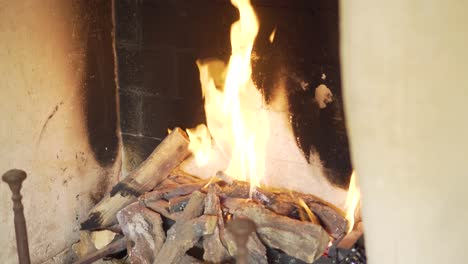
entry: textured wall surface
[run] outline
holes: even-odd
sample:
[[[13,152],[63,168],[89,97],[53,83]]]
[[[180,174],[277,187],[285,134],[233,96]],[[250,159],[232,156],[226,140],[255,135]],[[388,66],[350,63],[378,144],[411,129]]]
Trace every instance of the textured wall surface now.
[[[79,222],[85,217],[89,208],[101,198],[115,178],[119,164],[115,82],[112,48],[112,10],[110,1],[93,1],[92,6],[83,1],[47,0],[43,1],[14,1],[0,0],[0,174],[12,168],[24,169],[28,174],[22,192],[29,237],[32,263],[42,263],[56,255],[67,256],[64,252],[78,239]],[[11,199],[11,192],[5,183],[0,182],[0,258],[2,263],[17,263]],[[68,263],[61,256],[55,263]]]
[[[362,207],[367,253],[371,264],[429,263],[464,263],[468,257],[466,245],[468,214],[468,196],[466,190],[468,182],[467,162],[468,136],[468,79],[466,74],[468,70],[468,19],[466,15],[467,1],[408,1],[404,0],[386,1],[352,1],[341,1],[341,25],[343,74],[346,115],[348,122],[352,156],[362,191]]]

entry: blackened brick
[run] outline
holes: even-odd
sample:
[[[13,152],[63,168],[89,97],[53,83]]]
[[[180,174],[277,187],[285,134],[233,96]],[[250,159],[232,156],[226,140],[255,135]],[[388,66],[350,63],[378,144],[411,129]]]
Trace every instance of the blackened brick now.
[[[143,84],[143,62],[141,58],[141,54],[139,50],[131,48],[117,48],[118,68],[118,75],[119,87],[123,89],[132,89],[129,87],[141,87]]]
[[[119,91],[120,101],[120,119],[121,129],[122,133],[140,134],[142,127],[142,97],[136,93],[128,92],[121,90]]]
[[[126,134],[122,134],[122,137],[124,149],[124,167],[127,172],[131,172],[135,169],[150,155],[160,142],[160,140],[152,138],[141,136]]]
[[[167,134],[167,129],[170,128],[171,129],[177,126],[181,126],[182,116],[185,115],[190,115],[190,113],[185,113],[182,109],[183,101],[169,98],[164,98],[153,96],[147,96],[143,98],[143,135],[153,137],[160,138],[164,138]]]
[[[139,35],[141,31],[140,26],[141,19],[140,15],[138,11],[138,7],[139,1],[133,0],[115,0],[116,34],[116,40],[119,42],[124,42],[137,43],[140,39]]]
[[[159,96],[177,96],[175,74],[175,54],[173,50],[169,49],[162,49],[158,50],[149,50],[145,51],[144,64],[144,79],[143,83],[144,91],[151,94]]]

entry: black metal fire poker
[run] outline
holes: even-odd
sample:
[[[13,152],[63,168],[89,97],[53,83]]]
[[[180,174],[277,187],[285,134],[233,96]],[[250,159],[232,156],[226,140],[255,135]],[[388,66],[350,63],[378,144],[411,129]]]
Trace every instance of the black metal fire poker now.
[[[5,181],[9,186],[12,192],[15,231],[17,248],[18,258],[20,264],[30,264],[30,258],[29,251],[27,234],[26,223],[23,210],[22,197],[20,193],[22,182],[27,178],[26,172],[20,170],[14,169],[6,172],[2,177],[3,181]]]

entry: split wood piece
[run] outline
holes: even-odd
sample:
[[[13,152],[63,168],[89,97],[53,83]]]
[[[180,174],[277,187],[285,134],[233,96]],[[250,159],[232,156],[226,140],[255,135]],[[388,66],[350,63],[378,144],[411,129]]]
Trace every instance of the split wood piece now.
[[[201,179],[182,171],[177,166],[176,168],[172,170],[168,176],[158,185],[156,186],[155,190],[165,188],[166,186],[173,185],[182,185],[192,183],[200,182]]]
[[[181,185],[175,184],[177,185],[168,185],[163,188],[157,188],[150,192],[146,193],[139,198],[140,200],[149,201],[156,201],[162,199],[168,200],[175,197],[186,195],[190,194],[197,190],[199,190],[207,183],[201,180],[196,183],[188,183]]]
[[[123,209],[117,214],[117,218],[123,232],[129,242],[127,252],[131,263],[140,264],[150,264],[154,261],[155,254],[159,251],[163,244],[165,239],[165,234],[162,225],[162,220],[160,215],[142,206],[138,203],[133,203]]]
[[[182,212],[172,213],[170,211],[170,206],[168,201],[163,200],[160,200],[156,201],[147,202],[143,201],[140,201],[140,204],[156,212],[165,217],[174,221],[177,221],[180,216]]]
[[[176,169],[173,169],[168,177],[170,179],[177,183],[182,184],[192,183],[200,181],[200,178],[184,171],[178,167],[174,168]]]
[[[217,217],[215,216],[201,215],[203,216],[186,221],[178,221],[168,230],[166,241],[157,255],[153,263],[155,264],[164,263],[180,263],[181,259],[189,249],[193,247],[200,238],[205,235],[212,234],[216,226]]]
[[[224,230],[224,226],[221,208],[219,197],[216,194],[215,185],[211,185],[208,190],[207,197],[206,195],[204,214],[209,215],[218,216],[218,222],[213,234],[208,235],[204,236],[203,243],[204,252],[203,259],[211,263],[223,263],[231,257],[223,244],[220,237],[220,229]]]
[[[185,208],[181,213],[177,220],[178,223],[182,223],[192,219],[199,216],[203,213],[205,200],[206,195],[198,191],[194,191],[196,192],[193,192]]]
[[[118,239],[101,249],[93,252],[85,257],[78,260],[78,261],[74,262],[74,264],[90,264],[95,262],[96,261],[109,255],[117,253],[122,251],[125,250],[127,243],[126,239],[123,237]]]
[[[81,224],[81,228],[87,230],[94,230],[103,229],[111,225],[116,222],[115,216],[119,210],[136,200],[138,196],[154,188],[159,183],[166,178],[173,169],[190,154],[188,149],[189,141],[185,132],[181,128],[176,128],[163,140],[153,152],[137,169],[116,185],[113,188],[109,196],[106,197],[92,209],[87,219]]]
[[[72,249],[75,253],[79,260],[98,250],[96,248],[92,241],[91,232],[89,231],[81,231],[79,232],[80,238],[79,242],[76,243],[72,245]]]
[[[278,214],[288,216],[296,209],[299,207],[297,200],[300,197],[317,217],[325,229],[332,237],[336,239],[340,237],[346,232],[347,226],[347,221],[342,211],[333,205],[319,198],[309,194],[305,194],[297,192],[290,192],[286,190],[278,190],[262,188],[257,187],[253,193],[251,198],[255,201],[259,202]],[[249,198],[250,186],[249,182],[239,181],[235,180],[231,185],[222,186],[218,195],[222,198]]]
[[[344,212],[335,206],[313,195],[296,192],[292,192],[288,190],[261,188],[256,188],[252,195],[252,199],[264,205],[268,208],[281,215],[289,216],[299,209],[298,199],[302,199],[318,219],[329,235],[335,239],[342,238],[347,229],[347,221],[344,216]],[[220,181],[212,183],[208,186],[216,186],[218,195],[222,198],[249,198],[250,186],[248,182],[235,180],[229,181],[233,183],[222,185]],[[172,172],[172,177],[187,178],[191,182],[197,178],[178,169]],[[201,190],[207,192],[206,187]],[[229,177],[225,174],[224,178]],[[202,181],[200,178],[198,181]]]
[[[257,227],[257,233],[262,241],[269,247],[279,249],[291,256],[306,262],[311,263],[322,255],[326,248],[329,242],[328,235],[321,226],[308,222],[304,222],[279,215],[267,209],[263,206],[254,202],[243,199],[237,199],[229,198],[224,201],[223,205],[228,208],[230,213],[237,217],[246,217],[254,221]]]
[[[191,197],[191,195],[185,195],[183,196],[175,197],[169,200],[169,212],[171,213],[175,213],[183,211]]]

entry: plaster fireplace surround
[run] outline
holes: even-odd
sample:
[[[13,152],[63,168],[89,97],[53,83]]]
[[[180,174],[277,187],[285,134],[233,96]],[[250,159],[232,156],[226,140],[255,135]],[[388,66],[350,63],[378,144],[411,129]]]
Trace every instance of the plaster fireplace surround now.
[[[27,172],[22,191],[31,263],[74,263],[93,254],[111,255],[95,263],[201,263],[225,258],[227,263],[241,263],[244,258],[252,263],[461,263],[468,258],[463,241],[467,235],[466,157],[468,126],[468,80],[464,77],[468,69],[468,20],[464,13],[468,4],[460,2],[395,1],[275,0],[180,0],[12,1],[0,0],[0,113],[1,173],[14,168]],[[7,183],[0,183],[0,263],[18,263],[11,197]],[[250,230],[243,244],[238,242],[238,231]],[[142,216],[144,226],[134,220]],[[197,236],[198,224],[204,233]],[[213,247],[222,248],[217,256]]]

